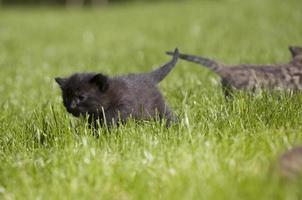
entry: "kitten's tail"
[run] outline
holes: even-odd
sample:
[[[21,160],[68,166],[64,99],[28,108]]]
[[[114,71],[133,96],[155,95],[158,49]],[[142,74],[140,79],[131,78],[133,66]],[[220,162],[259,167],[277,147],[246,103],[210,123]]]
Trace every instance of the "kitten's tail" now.
[[[176,64],[179,56],[179,52],[177,48],[176,48],[173,54],[171,51],[171,55],[173,55],[173,56],[172,60],[160,67],[149,73],[148,76],[151,77],[152,81],[155,81],[153,82],[158,83],[163,80],[174,67]]]
[[[179,54],[179,58],[192,62],[200,64],[205,66],[213,71],[218,73],[223,66],[223,64],[219,63],[216,61],[206,58],[198,56],[191,55],[185,54]],[[172,52],[166,52],[166,54],[170,55],[174,55],[173,54]]]

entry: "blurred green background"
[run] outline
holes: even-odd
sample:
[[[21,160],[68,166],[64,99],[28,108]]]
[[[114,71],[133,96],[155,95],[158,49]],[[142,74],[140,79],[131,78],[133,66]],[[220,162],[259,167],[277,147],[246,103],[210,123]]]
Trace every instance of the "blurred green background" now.
[[[109,3],[116,3],[135,2],[155,2],[168,1],[172,2],[181,1],[185,1],[183,0],[0,0],[0,5],[1,3],[4,5],[58,5],[77,6],[96,6],[105,5]]]

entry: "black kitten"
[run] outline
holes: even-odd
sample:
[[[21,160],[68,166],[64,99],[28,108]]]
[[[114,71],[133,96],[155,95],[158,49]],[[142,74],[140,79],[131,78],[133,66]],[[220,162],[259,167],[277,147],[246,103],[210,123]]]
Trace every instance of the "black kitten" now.
[[[107,124],[109,126],[120,122],[124,123],[130,116],[135,119],[140,119],[145,120],[154,118],[158,115],[160,119],[166,118],[168,126],[172,120],[173,122],[173,116],[156,85],[165,78],[167,74],[171,71],[176,64],[179,54],[177,49],[175,49],[174,55],[171,61],[157,69],[149,73],[132,74],[110,78],[100,73],[76,73],[67,78],[54,78],[62,90],[63,102],[68,112],[77,117],[88,114],[89,123],[95,124],[98,119],[101,125]]]

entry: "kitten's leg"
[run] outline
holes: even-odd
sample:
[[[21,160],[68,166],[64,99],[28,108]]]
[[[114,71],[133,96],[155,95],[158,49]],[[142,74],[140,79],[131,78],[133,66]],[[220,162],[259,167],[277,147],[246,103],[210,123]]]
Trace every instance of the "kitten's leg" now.
[[[225,100],[232,100],[233,98],[233,93],[231,85],[229,84],[227,80],[222,78],[221,80],[222,90],[224,94],[225,98]]]
[[[107,110],[105,114],[107,127],[110,128],[115,127],[120,125],[118,124],[125,124],[127,120],[131,114],[131,108],[129,108],[126,106],[121,105],[121,106],[116,107],[115,109],[111,109]]]
[[[224,95],[226,101],[233,100],[233,91],[231,87],[229,86],[222,86],[222,88]]]
[[[99,128],[104,128],[108,130],[114,126],[115,125],[113,122],[117,123],[116,122],[118,121],[116,119],[112,120],[113,119],[115,115],[114,116],[113,112],[109,112],[103,113],[103,112],[101,113],[93,114],[89,115],[88,120],[89,128],[94,130],[94,136],[99,137],[99,135],[97,132]],[[106,118],[104,117],[105,115],[106,117]]]
[[[163,116],[166,120],[166,126],[167,128],[171,126],[171,124],[177,123],[178,121],[178,117],[170,110],[168,106],[166,106],[164,110],[165,111],[159,114],[161,123],[163,118]]]
[[[89,115],[88,118],[88,127],[93,130],[93,136],[96,136],[94,137],[99,138],[99,136],[98,129],[101,123],[100,120],[102,120],[98,117],[96,116],[98,115]]]

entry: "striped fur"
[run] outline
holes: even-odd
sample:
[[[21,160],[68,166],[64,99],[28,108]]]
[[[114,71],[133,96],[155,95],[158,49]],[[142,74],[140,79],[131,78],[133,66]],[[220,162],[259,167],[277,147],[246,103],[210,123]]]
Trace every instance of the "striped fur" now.
[[[250,64],[229,65],[223,64],[213,60],[199,56],[190,55],[186,54],[180,54],[179,57],[185,60],[203,65],[210,69],[220,76],[223,89],[227,96],[232,89],[255,91],[258,89],[275,90],[283,90],[298,91],[302,90],[302,47],[295,46],[297,47],[288,47],[292,55],[292,58],[290,62],[283,64],[260,65]],[[171,52],[167,52],[168,55],[171,55]]]

